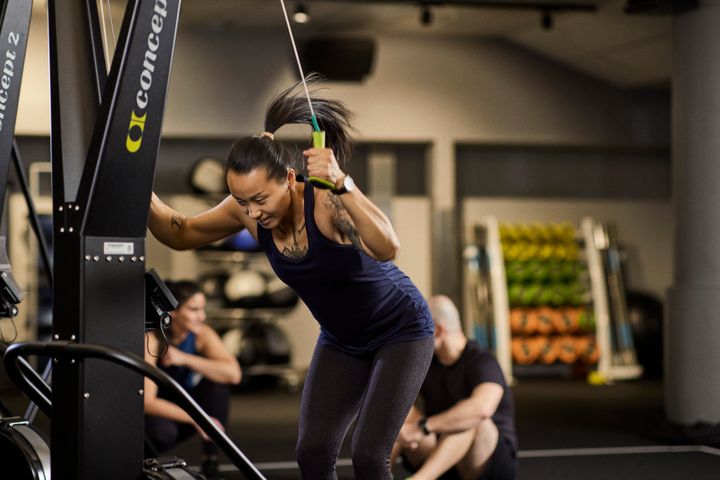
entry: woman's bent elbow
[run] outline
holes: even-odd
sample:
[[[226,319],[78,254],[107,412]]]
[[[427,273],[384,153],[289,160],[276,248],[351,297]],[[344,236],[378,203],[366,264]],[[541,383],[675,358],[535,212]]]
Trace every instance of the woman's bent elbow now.
[[[182,248],[179,242],[172,238],[165,237],[162,235],[154,233],[152,228],[148,228],[148,230],[157,241],[167,247],[173,250],[184,250],[188,248]]]
[[[241,382],[242,378],[242,372],[239,366],[235,369],[235,370],[232,375],[229,383],[235,385],[239,384]]]
[[[394,240],[388,247],[386,251],[382,252],[382,254],[378,256],[378,260],[383,261],[390,261],[394,260],[399,256],[400,250],[400,243]]]

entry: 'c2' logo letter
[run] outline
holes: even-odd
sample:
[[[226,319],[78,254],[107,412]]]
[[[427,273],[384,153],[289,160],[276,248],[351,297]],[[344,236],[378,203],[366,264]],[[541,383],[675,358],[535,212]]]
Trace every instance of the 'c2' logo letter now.
[[[142,117],[138,117],[133,110],[131,115],[126,142],[126,147],[128,152],[133,153],[137,152],[141,146],[147,114],[146,112]]]

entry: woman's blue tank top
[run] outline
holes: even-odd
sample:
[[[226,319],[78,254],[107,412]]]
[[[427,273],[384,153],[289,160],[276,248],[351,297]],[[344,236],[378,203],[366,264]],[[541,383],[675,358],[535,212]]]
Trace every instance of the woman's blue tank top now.
[[[304,193],[304,211],[308,241],[308,249],[305,257],[294,259],[283,255],[276,246],[271,232],[258,224],[258,242],[265,252],[274,271],[280,279],[295,290],[322,327],[318,343],[354,355],[371,353],[386,344],[423,339],[433,334],[433,325],[426,302],[413,282],[394,263],[377,261],[352,245],[342,245],[330,240],[319,231],[314,218],[314,192],[311,184],[306,181]]]
[[[198,378],[198,374],[192,370],[186,367],[174,366],[164,367],[158,362],[158,367],[164,371],[183,387],[185,390],[189,391],[196,386]],[[176,348],[186,353],[195,355],[197,352],[195,343],[196,335],[189,331],[186,337]],[[159,394],[159,396],[165,396]]]

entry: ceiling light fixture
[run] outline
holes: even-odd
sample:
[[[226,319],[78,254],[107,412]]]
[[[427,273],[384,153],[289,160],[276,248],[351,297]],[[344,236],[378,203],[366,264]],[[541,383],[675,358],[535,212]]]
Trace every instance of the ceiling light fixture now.
[[[297,6],[293,15],[293,22],[303,24],[310,22],[310,16],[307,9],[301,2]]]
[[[541,16],[541,25],[544,30],[552,30],[553,26],[553,21],[552,12],[549,10],[543,10]]]
[[[431,10],[429,6],[425,5],[424,4],[421,8],[421,14],[420,19],[421,25],[427,27],[431,25],[433,20],[433,15]]]

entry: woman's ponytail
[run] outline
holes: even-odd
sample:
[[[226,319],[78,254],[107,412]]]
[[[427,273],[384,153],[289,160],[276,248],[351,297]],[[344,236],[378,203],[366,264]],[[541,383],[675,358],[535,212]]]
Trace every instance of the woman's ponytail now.
[[[349,121],[352,115],[341,101],[319,98],[314,95],[321,89],[313,87],[321,80],[318,74],[310,74],[306,79],[309,88],[313,107],[320,129],[325,131],[327,146],[333,149],[339,162],[345,163],[350,159],[352,152],[352,144],[350,136],[351,125]],[[306,124],[311,125],[311,111],[301,82],[297,82],[295,85],[277,95],[270,103],[265,113],[265,131],[273,133],[283,126],[289,124]]]
[[[273,134],[283,126],[290,124],[304,124],[311,125],[312,114],[301,81],[272,98],[265,113],[264,132],[238,141],[233,145],[228,159],[227,170],[242,174],[248,173],[258,167],[263,167],[267,169],[269,177],[281,180],[287,175],[287,169],[295,163],[291,160],[292,151],[274,139]],[[353,152],[350,134],[351,127],[349,121],[352,115],[341,101],[312,97],[319,90],[315,88],[310,90],[313,107],[320,129],[326,131],[326,145],[333,150],[340,164],[345,165]],[[305,80],[312,87],[320,80],[318,74],[311,74]]]

